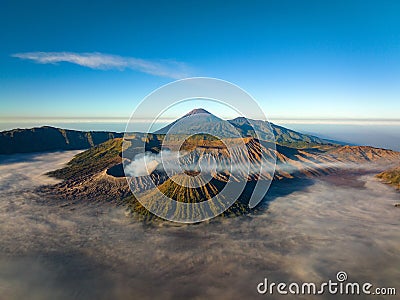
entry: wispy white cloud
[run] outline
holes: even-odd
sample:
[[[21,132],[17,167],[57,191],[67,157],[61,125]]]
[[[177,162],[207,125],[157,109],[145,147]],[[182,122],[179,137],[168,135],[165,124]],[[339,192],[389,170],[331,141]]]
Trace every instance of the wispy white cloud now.
[[[29,60],[42,64],[55,64],[61,62],[67,62],[94,69],[106,70],[113,69],[121,70],[130,69],[153,75],[178,79],[190,76],[189,75],[189,67],[184,63],[171,60],[159,60],[157,61],[147,60],[131,57],[124,57],[116,55],[105,54],[96,52],[92,53],[57,52],[26,52],[24,53],[18,53],[10,55],[13,57]]]

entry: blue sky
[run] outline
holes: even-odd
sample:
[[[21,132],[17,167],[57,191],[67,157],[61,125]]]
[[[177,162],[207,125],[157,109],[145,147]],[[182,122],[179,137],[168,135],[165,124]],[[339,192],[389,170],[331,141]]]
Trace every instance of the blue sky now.
[[[10,120],[33,118],[127,118],[142,98],[161,85],[186,76],[210,76],[230,81],[245,89],[257,99],[269,118],[301,118],[399,119],[400,105],[400,1],[246,1],[219,1],[168,1],[135,3],[127,4],[122,1],[100,1],[83,4],[79,1],[4,1],[0,2],[0,118]]]

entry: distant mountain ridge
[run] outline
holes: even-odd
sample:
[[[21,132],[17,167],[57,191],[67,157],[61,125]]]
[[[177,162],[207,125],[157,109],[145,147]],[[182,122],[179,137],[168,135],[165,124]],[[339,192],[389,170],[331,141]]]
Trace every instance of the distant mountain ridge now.
[[[278,144],[294,148],[303,148],[323,145],[338,146],[338,144],[310,135],[304,134],[261,120],[252,120],[241,117],[226,121],[221,119],[202,108],[198,108],[193,110],[165,127],[155,132],[154,134],[165,134],[180,120],[188,117],[189,122],[184,128],[174,127],[172,131],[179,132],[180,129],[186,133],[209,132],[215,132],[222,136],[226,135],[234,137],[237,137],[238,132],[244,137],[256,137],[252,125],[261,136],[257,137],[263,140],[273,140],[270,130],[272,128],[275,139]],[[0,132],[0,154],[6,154],[69,150],[75,150],[86,149],[100,144],[111,139],[123,137],[124,133],[101,131],[81,131],[64,129],[47,126],[28,129],[16,129]],[[188,127],[190,132],[186,132]]]
[[[271,127],[277,143],[282,145],[291,146],[296,145],[296,147],[311,145],[337,144],[331,141],[325,140],[312,135],[304,134],[297,132],[275,124],[269,123]],[[254,136],[254,132],[252,128],[253,127],[259,132],[269,133],[268,122],[260,120],[249,120],[243,117],[239,117],[232,120],[227,121],[230,123],[241,131],[243,136]],[[267,134],[258,138],[268,140],[269,136]]]
[[[168,132],[178,132],[182,129],[182,133],[188,133],[188,128],[194,132],[216,132],[214,133],[220,136],[231,137],[236,137],[238,131],[242,137],[256,137],[255,131],[262,135],[257,138],[264,140],[272,140],[271,129],[275,137],[275,141],[279,144],[291,147],[301,148],[302,147],[317,145],[339,145],[339,143],[322,139],[312,135],[304,134],[297,132],[275,124],[260,120],[254,120],[243,117],[238,117],[234,119],[225,121],[219,118],[206,110],[201,108],[198,108],[191,111],[175,121],[164,127],[154,132],[156,134],[165,134]],[[185,124],[181,126],[176,126],[181,121]],[[183,122],[186,118],[189,121]],[[234,128],[236,132],[232,132]]]
[[[33,152],[55,151],[60,150],[73,150],[86,149],[100,144],[111,139],[123,137],[123,133],[99,131],[80,131],[57,128],[49,126],[44,126],[44,127],[25,129],[16,129],[0,132],[0,154],[28,153]]]

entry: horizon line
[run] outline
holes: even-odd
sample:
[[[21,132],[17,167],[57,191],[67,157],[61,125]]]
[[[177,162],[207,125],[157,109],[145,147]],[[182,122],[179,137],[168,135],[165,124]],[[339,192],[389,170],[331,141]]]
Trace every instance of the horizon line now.
[[[391,125],[400,126],[400,119],[386,118],[269,118],[268,121],[272,123],[283,124],[315,124],[338,125]],[[37,124],[50,123],[48,124],[79,123],[127,123],[130,119],[126,117],[46,117],[0,117],[0,123],[5,124],[19,123],[24,124],[30,123]],[[168,123],[176,120],[176,118],[160,118],[153,123]],[[154,120],[144,118],[129,121],[136,123],[152,123]],[[233,118],[223,118],[229,120]]]

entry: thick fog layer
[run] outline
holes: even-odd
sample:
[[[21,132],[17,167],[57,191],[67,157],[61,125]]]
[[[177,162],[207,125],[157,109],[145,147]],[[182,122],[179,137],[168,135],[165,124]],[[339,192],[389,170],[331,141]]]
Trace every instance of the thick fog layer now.
[[[267,202],[252,215],[226,219],[219,218],[196,225],[174,225],[170,223],[154,226],[144,225],[135,218],[125,216],[124,209],[107,205],[82,203],[72,206],[64,206],[58,201],[46,201],[32,191],[35,186],[51,183],[55,181],[40,175],[47,171],[58,168],[77,152],[19,155],[0,157],[0,299],[186,299],[190,297],[205,299],[240,299],[273,297],[257,295],[256,286],[266,277],[272,281],[323,281],[334,279],[338,271],[346,271],[351,281],[368,281],[377,286],[397,287],[400,276],[400,208],[395,208],[393,203],[400,202],[399,193],[376,180],[372,174],[350,174],[332,175],[315,180],[290,180],[273,183],[267,196]]]

